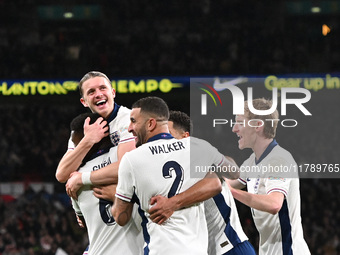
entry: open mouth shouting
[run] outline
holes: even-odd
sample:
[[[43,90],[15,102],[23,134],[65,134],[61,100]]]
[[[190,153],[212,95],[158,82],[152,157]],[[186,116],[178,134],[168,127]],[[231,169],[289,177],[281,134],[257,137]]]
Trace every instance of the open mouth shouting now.
[[[243,143],[243,138],[240,134],[236,134],[238,138],[238,143],[240,149],[244,144]]]
[[[104,99],[102,100],[101,100],[95,103],[95,105],[101,108],[104,106],[105,106],[106,102],[108,101]]]

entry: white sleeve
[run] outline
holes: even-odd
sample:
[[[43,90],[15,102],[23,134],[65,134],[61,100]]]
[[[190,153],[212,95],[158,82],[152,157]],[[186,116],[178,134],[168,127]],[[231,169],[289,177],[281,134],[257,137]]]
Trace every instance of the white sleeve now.
[[[118,128],[120,140],[119,143],[123,143],[128,142],[134,140],[134,137],[132,133],[128,132],[128,128],[130,124],[130,111],[124,111],[123,114],[124,114],[120,120],[119,123],[119,130]]]
[[[273,192],[278,192],[283,193],[287,198],[289,187],[291,180],[290,178],[284,178],[272,177],[268,177],[270,178],[266,178],[265,181],[266,193],[269,194]]]
[[[282,171],[273,171],[275,172],[270,172],[266,173],[265,184],[266,189],[266,193],[269,194],[272,192],[281,192],[287,197],[291,178],[286,178],[285,173]],[[275,168],[276,167],[280,167],[288,165],[288,162],[282,158],[275,158],[268,162],[268,163],[271,167]]]
[[[74,150],[75,146],[75,145],[72,140],[72,132],[74,131],[71,131],[71,133],[70,137],[68,141],[68,149],[66,150]]]
[[[133,171],[132,167],[128,159],[128,158],[126,153],[122,158],[122,159],[119,165],[118,176],[118,182],[115,196],[122,200],[129,202],[131,202],[135,189]]]
[[[220,153],[217,149],[218,148],[213,147],[210,143],[207,143],[207,153],[209,156],[209,160],[211,160],[211,165],[220,166],[221,166],[224,160],[224,155]]]
[[[238,179],[238,181],[242,184],[246,186],[247,185],[247,181],[248,175],[246,171],[244,170],[248,168],[245,165],[245,161],[240,167],[240,175]]]
[[[77,201],[75,199],[71,198],[72,206],[75,212],[78,216],[82,216],[82,213],[79,206]]]
[[[135,202],[134,204],[132,213],[132,217],[137,229],[139,230],[137,231],[142,231],[142,219],[138,212],[138,206]]]
[[[247,178],[241,177],[240,176],[237,180],[242,184],[246,186],[247,184]]]
[[[224,157],[224,155],[220,153],[217,149],[208,142],[204,140],[191,137],[190,144],[191,142],[190,149],[190,153],[191,159],[193,163],[197,162],[203,165],[210,166],[212,165],[219,166],[223,163]]]
[[[125,143],[130,141],[134,141],[135,139],[132,133],[128,132],[128,128],[129,124],[126,125],[120,128],[120,139],[119,143]]]
[[[191,169],[192,173],[191,178],[204,178],[204,177],[212,165],[219,166],[223,163],[224,159],[224,155],[222,154],[214,147],[208,142],[191,136],[190,143],[190,153]]]

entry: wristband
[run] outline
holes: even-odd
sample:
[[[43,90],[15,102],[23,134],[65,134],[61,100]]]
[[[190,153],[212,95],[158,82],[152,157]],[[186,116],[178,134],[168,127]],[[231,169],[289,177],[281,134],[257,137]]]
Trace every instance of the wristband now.
[[[83,173],[82,174],[82,181],[83,185],[92,185],[92,183],[90,179],[91,173],[92,172],[85,172]]]

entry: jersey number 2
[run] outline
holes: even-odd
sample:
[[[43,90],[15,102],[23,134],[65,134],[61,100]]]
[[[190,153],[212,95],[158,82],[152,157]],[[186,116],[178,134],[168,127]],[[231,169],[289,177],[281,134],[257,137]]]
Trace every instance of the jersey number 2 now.
[[[99,209],[101,217],[104,223],[105,223],[108,225],[115,225],[116,223],[111,213],[111,207],[113,203],[104,199],[99,199]]]
[[[164,164],[162,171],[163,171],[163,177],[167,179],[169,178],[173,178],[173,172],[175,172],[175,178],[168,194],[168,198],[169,198],[179,193],[179,191],[181,188],[183,181],[184,176],[183,175],[183,170],[182,166],[175,161],[168,161],[168,162]]]

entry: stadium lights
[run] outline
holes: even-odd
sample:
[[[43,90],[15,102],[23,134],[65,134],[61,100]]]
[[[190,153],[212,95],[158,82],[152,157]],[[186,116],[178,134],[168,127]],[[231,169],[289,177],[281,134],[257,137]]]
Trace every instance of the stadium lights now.
[[[73,18],[74,14],[71,12],[65,12],[64,14],[64,18],[69,19]]]
[[[323,36],[325,36],[331,32],[330,26],[329,28],[326,24],[323,24],[322,27],[322,32]]]
[[[321,12],[321,8],[316,6],[315,6],[311,8],[311,12],[314,13],[320,13]]]

